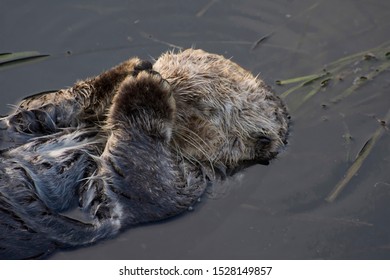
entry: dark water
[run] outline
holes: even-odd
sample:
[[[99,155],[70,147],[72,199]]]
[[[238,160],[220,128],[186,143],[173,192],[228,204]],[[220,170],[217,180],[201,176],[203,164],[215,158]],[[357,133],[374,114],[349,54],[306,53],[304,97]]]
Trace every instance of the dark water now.
[[[341,90],[337,86],[331,87],[310,99],[298,109],[294,109],[294,96],[285,100],[292,110],[293,124],[289,148],[269,166],[253,166],[226,185],[226,191],[213,197],[205,198],[193,211],[172,220],[131,229],[116,238],[91,247],[56,253],[52,259],[338,259],[390,259],[390,161],[389,130],[384,127],[381,136],[358,171],[334,202],[326,202],[325,198],[344,175],[353,160],[381,124],[377,121],[384,118],[390,107],[390,73],[386,71],[354,94],[335,104],[328,101]],[[51,56],[47,59],[0,69],[1,115],[10,111],[8,104],[14,104],[24,96],[41,91],[63,88],[71,85],[77,80],[92,76],[132,56],[146,58],[155,57],[175,46],[186,48],[192,46],[225,55],[256,74],[260,73],[267,82],[315,73],[331,61],[378,46],[390,39],[390,2],[386,0],[337,0],[219,1],[118,1],[1,1],[0,11],[0,52],[38,51]],[[253,44],[262,37],[273,33],[252,51]],[[276,91],[281,94],[285,88],[274,85]]]

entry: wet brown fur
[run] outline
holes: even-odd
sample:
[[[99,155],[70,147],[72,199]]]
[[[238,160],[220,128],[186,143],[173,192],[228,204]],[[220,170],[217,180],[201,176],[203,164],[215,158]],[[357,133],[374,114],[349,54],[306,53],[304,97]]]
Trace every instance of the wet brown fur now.
[[[32,96],[23,100],[14,112],[5,118],[0,118],[1,145],[8,147],[0,152],[0,255],[16,258],[45,256],[57,246],[78,246],[93,243],[100,239],[110,237],[129,226],[164,219],[181,213],[193,205],[205,190],[208,184],[225,177],[230,171],[254,162],[266,164],[278,154],[287,143],[289,118],[285,105],[263,81],[224,57],[199,50],[190,49],[177,53],[170,52],[162,55],[153,65],[133,58],[93,78],[78,82],[73,87],[55,92]],[[91,223],[83,223],[65,217],[61,213],[71,208],[78,199],[81,208],[90,214]]]

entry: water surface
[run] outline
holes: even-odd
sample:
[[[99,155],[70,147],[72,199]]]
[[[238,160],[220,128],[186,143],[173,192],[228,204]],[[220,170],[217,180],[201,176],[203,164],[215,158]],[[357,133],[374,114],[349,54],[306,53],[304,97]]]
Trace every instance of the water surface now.
[[[270,166],[253,166],[226,184],[217,195],[205,197],[191,212],[171,220],[130,229],[116,238],[82,249],[56,252],[54,259],[390,259],[390,227],[388,220],[390,213],[390,151],[388,126],[383,127],[384,131],[359,170],[333,203],[324,200],[346,172],[356,156],[377,129],[390,107],[390,74],[386,71],[347,98],[335,103],[329,101],[345,88],[345,84],[326,88],[297,109],[296,101],[300,96],[289,96],[286,101],[292,113],[293,123],[289,147]],[[172,48],[196,47],[224,55],[256,74],[260,74],[281,95],[287,88],[275,85],[274,81],[315,73],[331,62],[346,56],[376,47],[389,40],[390,20],[390,1],[336,0],[221,1],[213,0],[191,1],[61,1],[17,1],[3,0],[0,12],[0,52],[37,51],[51,56],[42,60],[0,69],[0,88],[1,94],[0,115],[10,111],[10,104],[15,104],[24,96],[38,92],[71,86],[76,80],[95,75],[132,56],[151,59]],[[268,35],[267,40],[259,40]],[[258,40],[262,41],[254,48]],[[358,66],[353,71],[360,71]]]

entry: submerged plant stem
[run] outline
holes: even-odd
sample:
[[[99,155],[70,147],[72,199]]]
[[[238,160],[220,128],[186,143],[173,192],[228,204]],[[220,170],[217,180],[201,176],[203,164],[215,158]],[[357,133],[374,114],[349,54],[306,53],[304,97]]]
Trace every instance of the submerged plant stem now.
[[[384,129],[381,125],[374,133],[371,137],[366,143],[350,167],[347,171],[343,179],[339,181],[335,187],[325,199],[328,202],[333,202],[350,181],[357,173],[372,150],[377,141],[378,141],[383,133]],[[385,123],[390,122],[390,109],[385,118]]]

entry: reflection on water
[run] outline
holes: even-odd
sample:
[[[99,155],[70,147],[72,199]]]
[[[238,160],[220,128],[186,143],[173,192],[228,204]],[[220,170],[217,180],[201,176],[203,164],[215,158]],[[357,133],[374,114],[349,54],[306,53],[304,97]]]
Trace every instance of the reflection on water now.
[[[390,99],[388,92],[390,77],[387,69],[343,99],[333,103],[333,98],[350,86],[356,77],[365,76],[375,68],[377,61],[366,67],[350,64],[347,79],[322,88],[302,105],[296,106],[308,88],[285,98],[292,112],[293,124],[289,148],[269,166],[254,166],[246,170],[240,178],[229,183],[227,195],[206,198],[190,213],[168,221],[130,229],[115,239],[87,248],[56,253],[53,259],[226,259],[303,259],[332,258],[373,259],[390,257],[390,227],[387,222],[390,212],[389,138],[388,125],[383,121],[389,109]],[[9,104],[15,104],[21,97],[37,92],[67,87],[77,80],[97,74],[130,56],[155,57],[168,49],[194,47],[225,55],[255,73],[259,73],[280,94],[289,89],[291,85],[277,86],[274,81],[318,73],[328,64],[340,58],[377,47],[388,40],[390,2],[386,0],[310,1],[283,0],[275,1],[178,1],[113,1],[67,2],[36,1],[22,5],[6,0],[0,12],[0,24],[1,52],[37,51],[51,56],[44,60],[0,69],[0,86],[1,94],[0,115],[9,112]],[[383,131],[360,167],[333,202],[324,200],[346,173],[367,142],[381,126]]]

